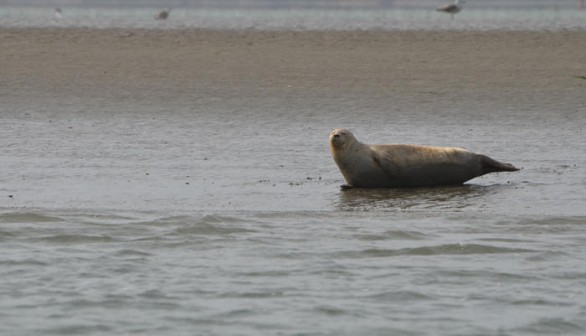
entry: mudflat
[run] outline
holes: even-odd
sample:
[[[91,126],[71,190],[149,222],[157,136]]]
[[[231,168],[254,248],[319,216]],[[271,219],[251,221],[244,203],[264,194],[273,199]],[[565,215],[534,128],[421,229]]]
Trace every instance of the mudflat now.
[[[577,31],[535,32],[493,31],[489,32],[431,31],[360,31],[344,32],[322,31],[248,31],[81,29],[0,29],[0,96],[21,96],[24,91],[49,90],[74,92],[85,85],[91,85],[93,90],[107,94],[118,94],[121,88],[137,90],[154,86],[177,92],[210,86],[237,87],[297,88],[304,91],[322,88],[351,90],[356,89],[382,93],[414,94],[430,92],[441,93],[445,90],[471,90],[505,94],[510,91],[522,90],[572,92],[577,95],[586,88],[586,62],[586,33]]]

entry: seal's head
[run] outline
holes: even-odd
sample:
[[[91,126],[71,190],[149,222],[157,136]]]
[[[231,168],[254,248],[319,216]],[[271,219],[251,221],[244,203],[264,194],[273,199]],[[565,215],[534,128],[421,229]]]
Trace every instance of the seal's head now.
[[[332,149],[337,150],[341,150],[347,148],[351,145],[357,141],[353,134],[349,130],[340,128],[336,128],[330,132],[330,138],[329,138]]]

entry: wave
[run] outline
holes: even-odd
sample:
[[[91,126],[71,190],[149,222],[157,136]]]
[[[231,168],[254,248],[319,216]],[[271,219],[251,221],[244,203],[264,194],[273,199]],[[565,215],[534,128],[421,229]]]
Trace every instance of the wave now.
[[[476,244],[442,244],[444,245],[424,246],[411,248],[391,249],[380,249],[376,248],[363,250],[358,252],[348,252],[347,255],[354,258],[373,257],[415,256],[453,255],[491,254],[522,253],[536,252],[533,250],[517,248],[513,248]]]
[[[60,234],[58,235],[54,235],[42,237],[38,238],[41,240],[61,244],[76,244],[99,243],[108,243],[117,242],[118,240],[110,236],[106,235],[94,235],[72,234]]]
[[[8,213],[0,214],[0,223],[30,223],[61,222],[64,220],[59,217],[31,212],[23,212],[21,213],[17,212],[15,213]]]
[[[550,335],[559,334],[570,335],[568,334],[582,335],[584,331],[584,327],[582,322],[575,323],[569,320],[572,318],[560,317],[550,317],[546,318],[541,318],[536,321],[516,329],[517,332],[524,333],[529,333],[532,335]]]
[[[358,234],[354,236],[356,238],[360,240],[372,241],[387,240],[393,239],[406,240],[422,240],[429,239],[430,235],[419,232],[414,231],[394,230],[390,230],[388,231],[382,232],[378,234]]]
[[[241,233],[249,233],[257,231],[242,226],[243,220],[239,218],[235,217],[212,215],[206,215],[197,219],[187,218],[182,221],[187,221],[188,223],[180,227],[175,232],[181,234],[204,235],[227,235]]]

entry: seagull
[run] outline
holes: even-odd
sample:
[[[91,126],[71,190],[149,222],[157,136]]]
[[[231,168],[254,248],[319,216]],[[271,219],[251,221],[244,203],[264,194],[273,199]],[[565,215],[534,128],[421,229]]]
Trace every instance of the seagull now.
[[[158,20],[164,20],[168,18],[170,13],[170,11],[169,9],[165,9],[163,10],[162,10],[154,17]]]
[[[63,16],[61,8],[55,8],[54,15],[55,19],[61,19]]]
[[[438,11],[445,12],[451,14],[452,21],[454,19],[454,15],[462,10],[462,7],[465,2],[465,0],[454,0],[456,1],[452,4],[445,5],[437,8],[436,10]]]

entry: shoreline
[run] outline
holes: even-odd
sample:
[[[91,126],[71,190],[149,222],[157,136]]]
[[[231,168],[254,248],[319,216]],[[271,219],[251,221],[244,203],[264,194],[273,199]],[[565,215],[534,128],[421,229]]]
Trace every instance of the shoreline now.
[[[10,99],[34,92],[84,96],[95,94],[104,97],[118,94],[122,91],[131,96],[166,91],[168,95],[178,95],[186,91],[208,92],[234,90],[249,91],[261,88],[268,90],[294,89],[296,95],[313,94],[317,92],[355,92],[367,94],[392,96],[429,94],[472,93],[488,100],[504,95],[530,90],[542,95],[554,92],[554,96],[570,95],[582,99],[586,84],[580,77],[586,75],[586,33],[567,31],[556,32],[414,31],[280,31],[184,29],[175,30],[64,28],[0,29],[0,96]]]

